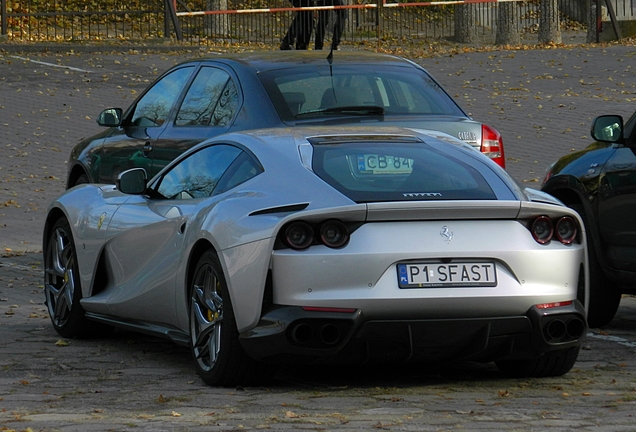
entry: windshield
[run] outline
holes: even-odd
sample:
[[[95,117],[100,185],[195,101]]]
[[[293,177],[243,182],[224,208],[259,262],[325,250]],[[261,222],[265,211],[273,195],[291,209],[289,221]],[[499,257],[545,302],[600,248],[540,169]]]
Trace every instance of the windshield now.
[[[274,70],[258,74],[282,119],[286,121],[318,117],[346,115],[412,115],[416,116],[431,115],[442,115],[465,116],[463,112],[436,82],[422,70],[414,67],[386,66],[374,64],[357,64],[359,65],[335,66],[304,66],[288,69]]]

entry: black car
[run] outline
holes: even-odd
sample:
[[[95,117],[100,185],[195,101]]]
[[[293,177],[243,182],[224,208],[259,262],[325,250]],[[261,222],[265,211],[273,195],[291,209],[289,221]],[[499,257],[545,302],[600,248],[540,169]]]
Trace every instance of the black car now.
[[[596,141],[583,150],[564,156],[549,168],[541,190],[551,194],[579,212],[586,226],[589,256],[590,296],[588,322],[592,328],[608,324],[615,315],[623,293],[636,293],[636,112],[625,124],[619,115],[603,115],[594,120],[591,129],[592,138]]]
[[[101,133],[82,141],[72,150],[69,161],[67,188],[83,183],[114,183],[120,171],[135,167],[143,167],[151,177],[184,151],[204,140],[227,132],[271,127],[343,125],[405,126],[444,132],[475,147],[505,168],[502,137],[494,128],[472,120],[422,67],[408,60],[394,56],[363,52],[334,53],[332,58],[321,52],[282,52],[276,51],[218,55],[186,61],[170,69],[149,86],[125,112],[120,108],[108,108],[98,116],[98,124],[109,128]]]

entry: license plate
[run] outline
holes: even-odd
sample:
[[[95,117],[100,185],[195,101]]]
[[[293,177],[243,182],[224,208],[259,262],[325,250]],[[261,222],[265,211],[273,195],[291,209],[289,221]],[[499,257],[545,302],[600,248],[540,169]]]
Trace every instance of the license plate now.
[[[405,288],[461,287],[485,287],[497,285],[495,263],[491,262],[462,262],[458,263],[402,263],[397,265],[399,288]]]
[[[358,171],[362,174],[409,174],[412,172],[414,160],[412,159],[389,155],[377,154],[364,154],[357,156]]]

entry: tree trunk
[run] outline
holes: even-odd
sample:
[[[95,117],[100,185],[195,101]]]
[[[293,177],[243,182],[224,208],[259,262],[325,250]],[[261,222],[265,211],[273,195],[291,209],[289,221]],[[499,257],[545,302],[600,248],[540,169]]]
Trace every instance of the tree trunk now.
[[[477,4],[456,4],[454,12],[454,25],[455,23],[454,35],[455,41],[461,43],[472,43],[477,42],[477,29],[476,25],[477,19]]]
[[[519,10],[516,2],[502,2],[497,4],[498,12],[496,38],[495,45],[520,45],[520,34],[518,29],[519,25]]]
[[[560,23],[558,9],[558,4],[557,0],[540,0],[540,17],[538,39],[539,43],[545,44],[550,43],[561,44],[562,40],[560,28]]]
[[[229,28],[228,15],[224,14],[212,14],[210,15],[205,15],[204,20],[206,30],[208,35],[217,36],[227,36],[229,32]],[[206,10],[210,11],[223,10],[227,10],[228,6],[228,0],[206,0]]]

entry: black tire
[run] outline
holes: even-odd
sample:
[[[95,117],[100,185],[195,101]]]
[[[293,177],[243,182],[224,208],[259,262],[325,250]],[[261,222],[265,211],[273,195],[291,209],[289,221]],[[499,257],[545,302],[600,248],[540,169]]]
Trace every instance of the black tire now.
[[[273,368],[249,357],[241,347],[233,309],[226,282],[218,257],[212,250],[207,250],[200,258],[196,266],[190,289],[190,327],[191,349],[197,373],[206,384],[216,386],[259,385],[266,383],[273,376]]]
[[[596,250],[590,234],[588,222],[581,205],[572,205],[571,208],[579,213],[586,227],[586,235],[587,239],[590,282],[590,290],[587,321],[590,328],[602,327],[610,323],[616,314],[621,300],[621,293],[618,285],[611,281],[605,274],[600,264]]]
[[[44,260],[44,282],[45,300],[52,323],[57,333],[66,338],[89,337],[97,325],[85,319],[85,312],[80,303],[82,295],[76,251],[71,230],[66,218],[60,217],[54,224],[46,242]]]
[[[507,376],[516,378],[531,377],[554,377],[563,375],[570,371],[574,365],[578,357],[580,347],[576,347],[564,350],[549,352],[538,358],[534,359],[508,360],[496,361],[495,363],[499,370]]]
[[[83,173],[77,178],[72,186],[73,187],[82,184],[87,184],[89,183],[89,179],[87,175]]]

